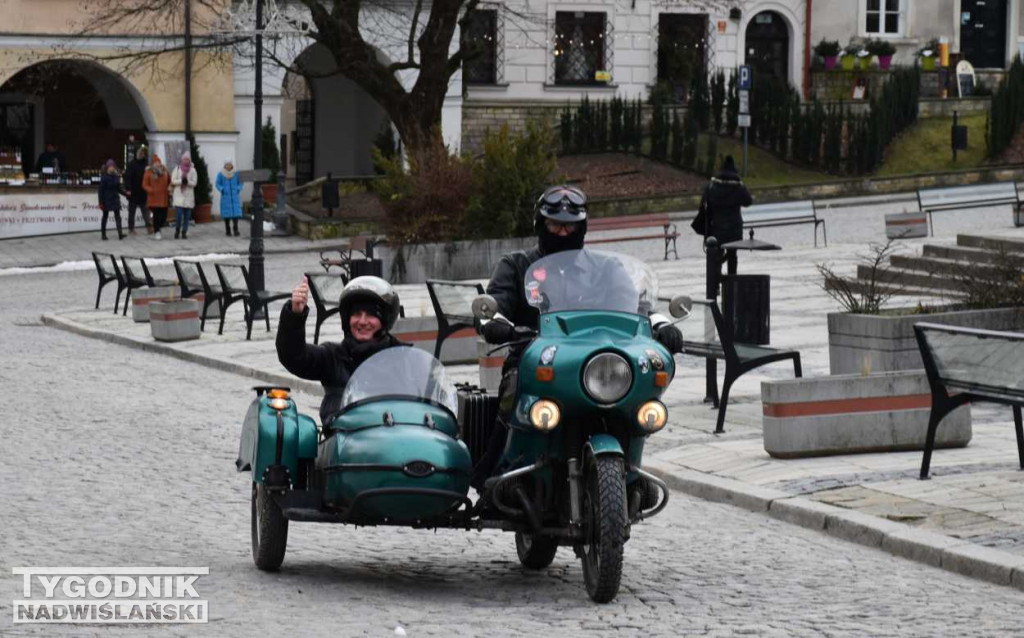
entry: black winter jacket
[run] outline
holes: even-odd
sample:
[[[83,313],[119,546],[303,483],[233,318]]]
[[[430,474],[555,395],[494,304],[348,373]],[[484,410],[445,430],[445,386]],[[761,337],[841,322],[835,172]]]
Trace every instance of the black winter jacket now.
[[[107,211],[121,211],[121,206],[120,194],[121,190],[120,179],[118,175],[113,175],[105,173],[101,176],[98,192],[99,205],[102,210]]]
[[[145,205],[147,200],[147,194],[143,187],[143,181],[147,167],[147,163],[145,159],[134,159],[129,164],[124,174],[125,189],[130,193],[129,201],[136,204]]]
[[[707,235],[716,237],[720,244],[741,240],[743,236],[743,224],[741,208],[752,205],[751,195],[736,172],[722,171],[710,181],[703,195],[709,227]]]
[[[389,333],[374,342],[361,343],[347,337],[340,343],[308,344],[305,338],[305,322],[309,314],[308,306],[301,314],[294,313],[289,302],[283,306],[276,338],[276,348],[279,360],[288,371],[301,378],[320,381],[325,390],[325,395],[320,408],[321,421],[325,423],[337,413],[341,406],[341,398],[351,376],[359,365],[374,354],[391,347],[411,345],[401,342]]]
[[[501,314],[515,325],[537,329],[539,325],[539,310],[526,303],[525,276],[530,266],[544,256],[539,247],[526,251],[520,251],[503,256],[496,267],[485,291],[494,298]]]

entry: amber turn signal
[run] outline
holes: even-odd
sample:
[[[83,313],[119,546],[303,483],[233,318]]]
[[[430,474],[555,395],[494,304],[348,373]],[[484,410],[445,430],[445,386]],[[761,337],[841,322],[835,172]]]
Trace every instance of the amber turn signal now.
[[[662,371],[660,372],[656,372],[654,382],[655,387],[668,387],[670,379],[667,372]]]
[[[278,388],[275,388],[268,391],[268,397],[272,399],[289,399],[289,392],[286,390]]]
[[[554,380],[554,369],[551,367],[538,367],[536,373],[537,380],[543,382],[550,382]]]

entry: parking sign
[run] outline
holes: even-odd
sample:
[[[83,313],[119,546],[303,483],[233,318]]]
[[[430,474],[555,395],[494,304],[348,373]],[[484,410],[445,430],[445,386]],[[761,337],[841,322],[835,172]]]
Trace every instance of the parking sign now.
[[[750,90],[752,87],[752,67],[748,65],[741,65],[739,68],[739,78],[738,89],[743,90]]]

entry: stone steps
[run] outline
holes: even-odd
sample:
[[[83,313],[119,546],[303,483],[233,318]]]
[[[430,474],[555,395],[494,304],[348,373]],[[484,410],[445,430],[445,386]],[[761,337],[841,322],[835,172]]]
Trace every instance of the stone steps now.
[[[923,289],[931,291],[931,294],[948,295],[960,291],[960,285],[956,279],[952,277],[912,270],[906,270],[898,268],[891,268],[887,271],[876,275],[877,281],[906,289]],[[860,264],[857,269],[857,279],[866,283],[870,281],[871,276],[870,267]]]
[[[926,274],[945,275],[951,275],[955,278],[963,278],[973,275],[980,277],[991,277],[997,273],[998,269],[992,264],[963,260],[921,256],[893,255],[890,259],[891,268],[903,271],[913,271]]]
[[[957,239],[957,246],[969,248],[984,249],[992,251],[1004,250],[1009,253],[1024,255],[1024,240],[1005,238],[970,235],[958,234]]]

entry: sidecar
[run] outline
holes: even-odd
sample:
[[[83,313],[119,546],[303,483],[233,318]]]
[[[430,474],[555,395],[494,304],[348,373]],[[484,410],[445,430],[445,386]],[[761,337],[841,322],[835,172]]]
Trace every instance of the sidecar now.
[[[312,418],[298,413],[286,388],[259,387],[243,423],[237,470],[252,472],[252,538],[254,559],[259,569],[276,570],[284,559],[288,521],[304,521],[427,527],[449,524],[457,512],[463,516],[472,504],[467,496],[471,471],[470,451],[458,437],[456,390],[446,378],[443,365],[426,352],[406,347],[387,349],[364,362],[350,379],[341,400],[341,409],[329,418],[320,432]]]

